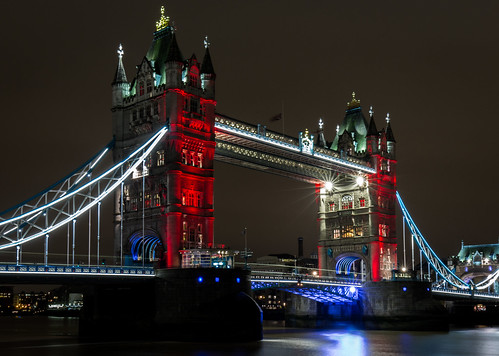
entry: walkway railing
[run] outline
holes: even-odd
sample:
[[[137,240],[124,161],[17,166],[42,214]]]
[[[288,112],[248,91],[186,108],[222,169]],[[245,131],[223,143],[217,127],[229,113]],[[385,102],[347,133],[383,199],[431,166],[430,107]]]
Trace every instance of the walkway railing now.
[[[77,266],[55,265],[34,265],[0,264],[0,275],[5,274],[12,274],[49,275],[76,275],[101,276],[105,275],[110,276],[148,277],[155,277],[155,272],[152,267],[134,267],[112,266],[108,266],[104,265],[100,266]]]

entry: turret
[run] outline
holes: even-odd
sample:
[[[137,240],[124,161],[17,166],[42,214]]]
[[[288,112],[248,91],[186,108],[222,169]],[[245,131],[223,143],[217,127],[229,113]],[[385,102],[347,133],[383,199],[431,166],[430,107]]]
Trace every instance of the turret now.
[[[168,49],[167,54],[165,61],[165,70],[166,84],[167,88],[177,88],[181,86],[182,82],[182,73],[184,62],[182,55],[178,46],[175,33],[173,33],[171,41]]]
[[[322,118],[320,118],[318,126],[319,126],[318,133],[315,146],[316,145],[318,147],[322,147],[327,148],[327,143],[325,139],[323,127],[324,125]]]
[[[370,116],[370,120],[366,138],[367,153],[371,155],[374,154],[378,153],[378,145],[379,135],[374,119],[374,112],[372,107],[371,105],[369,112]]]
[[[121,43],[117,52],[118,54],[118,63],[113,82],[112,83],[112,108],[123,106],[123,98],[129,95],[129,85],[126,75],[122,60],[124,53]]]
[[[387,145],[387,154],[388,154],[390,158],[395,159],[396,157],[396,149],[395,151],[396,142],[391,128],[389,114],[387,114],[387,119],[386,117],[387,125],[385,129],[385,134]]]
[[[204,42],[205,49],[205,53],[201,67],[201,84],[204,91],[207,97],[213,99],[215,96],[215,83],[216,75],[213,67],[210,53],[209,48],[210,44],[206,35]]]

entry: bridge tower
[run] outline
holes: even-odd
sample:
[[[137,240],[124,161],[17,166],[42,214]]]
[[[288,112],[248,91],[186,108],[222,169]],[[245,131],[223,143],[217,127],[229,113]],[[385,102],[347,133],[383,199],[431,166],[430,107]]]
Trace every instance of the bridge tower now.
[[[371,107],[369,124],[364,116],[359,102],[354,93],[352,99],[347,105],[346,113],[342,124],[338,126],[336,136],[330,148],[339,152],[344,157],[350,156],[364,159],[376,169],[376,173],[367,175],[347,173],[337,173],[323,187],[318,187],[319,199],[319,214],[318,218],[320,231],[319,244],[319,268],[334,270],[337,276],[376,281],[391,278],[391,270],[397,267],[396,218],[396,170],[395,141],[388,115],[385,128],[378,131]]]
[[[210,54],[208,39],[204,38],[205,52],[202,63],[193,55],[185,61],[178,46],[175,31],[162,6],[160,19],[157,23],[151,46],[139,65],[135,77],[128,83],[122,61],[123,53],[120,45],[118,65],[112,87],[112,108],[113,134],[115,139],[114,156],[115,163],[121,160],[130,152],[163,126],[167,126],[169,130],[160,144],[131,179],[125,182],[121,191],[116,192],[115,207],[115,254],[119,257],[123,248],[126,263],[150,263],[161,258],[167,267],[178,267],[180,263],[179,249],[208,248],[213,245],[213,163],[215,146],[214,129],[215,105],[215,75]]]

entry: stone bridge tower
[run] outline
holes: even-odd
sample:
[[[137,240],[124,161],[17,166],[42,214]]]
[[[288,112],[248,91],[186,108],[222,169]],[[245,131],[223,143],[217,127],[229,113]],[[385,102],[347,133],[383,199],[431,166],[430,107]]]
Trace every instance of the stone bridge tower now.
[[[148,139],[152,134],[165,125],[169,130],[163,140],[133,177],[123,184],[123,197],[117,192],[115,202],[115,250],[118,257],[123,249],[126,263],[149,263],[160,260],[168,267],[178,267],[180,263],[179,249],[210,248],[213,243],[213,164],[215,145],[214,133],[215,93],[215,75],[210,55],[208,41],[205,37],[205,53],[202,63],[193,55],[188,59],[184,59],[178,46],[174,28],[162,10],[150,48],[138,66],[136,76],[128,82],[122,60],[123,52],[120,45],[118,65],[112,87],[112,106],[113,134],[115,139],[114,160],[118,162]]]
[[[364,159],[376,169],[376,174],[356,175],[337,173],[323,187],[319,187],[319,225],[320,229],[319,246],[319,268],[334,270],[337,276],[375,281],[391,278],[391,270],[397,267],[396,218],[396,170],[395,141],[388,115],[385,128],[378,131],[374,119],[374,114],[371,108],[369,124],[365,119],[359,102],[354,96],[348,104],[343,123],[337,127],[337,134],[330,148],[340,152],[343,157],[350,156]]]

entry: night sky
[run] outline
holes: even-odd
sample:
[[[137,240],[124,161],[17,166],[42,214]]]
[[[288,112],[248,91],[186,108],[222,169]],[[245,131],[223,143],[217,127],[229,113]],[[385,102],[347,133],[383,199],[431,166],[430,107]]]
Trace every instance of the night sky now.
[[[254,124],[261,123],[277,131],[282,131],[282,122],[270,123],[269,119],[284,109],[284,132],[295,137],[306,128],[315,131],[319,117],[324,119],[327,139],[332,140],[354,90],[361,102],[365,117],[373,104],[378,128],[382,128],[387,111],[397,141],[398,189],[420,229],[441,257],[458,253],[461,244],[498,242],[499,169],[497,164],[499,121],[496,105],[499,97],[499,1],[481,1],[470,7],[470,1],[246,1],[150,0],[146,1],[0,1],[1,50],[0,55],[1,120],[0,141],[2,164],[0,179],[0,210],[5,209],[38,192],[74,169],[99,150],[111,139],[111,84],[117,63],[117,46],[122,42],[125,52],[124,61],[129,80],[135,75],[135,68],[149,48],[162,5],[177,27],[177,39],[184,58],[195,52],[200,61],[204,54],[203,37],[209,35],[212,58],[217,77],[216,86],[217,112]],[[296,237],[304,236],[306,255],[313,253],[318,237],[313,186],[242,168],[215,163],[215,240],[236,249],[245,247],[241,229],[248,227],[248,245],[258,255],[273,253],[296,253]],[[112,236],[110,229],[102,234]]]

